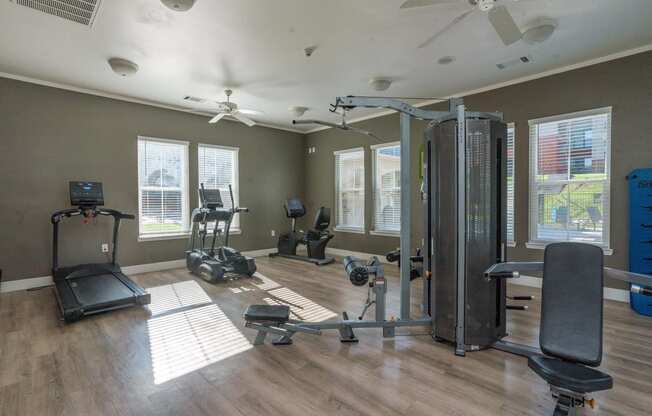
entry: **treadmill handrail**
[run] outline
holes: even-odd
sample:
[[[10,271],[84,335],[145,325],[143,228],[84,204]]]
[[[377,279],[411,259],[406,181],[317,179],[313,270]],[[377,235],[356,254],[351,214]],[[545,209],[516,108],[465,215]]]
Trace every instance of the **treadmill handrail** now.
[[[70,217],[80,215],[82,214],[82,210],[79,208],[70,208],[72,209],[67,209],[54,212],[51,217],[51,222],[54,224],[58,222],[64,217]]]

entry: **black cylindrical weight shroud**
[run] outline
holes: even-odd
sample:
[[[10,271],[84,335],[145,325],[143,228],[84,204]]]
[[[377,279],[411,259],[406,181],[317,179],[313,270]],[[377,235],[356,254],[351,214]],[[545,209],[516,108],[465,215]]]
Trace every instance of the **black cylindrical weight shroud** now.
[[[352,284],[356,286],[362,286],[367,284],[369,280],[369,274],[366,265],[363,261],[352,256],[348,256],[343,259],[344,268]]]

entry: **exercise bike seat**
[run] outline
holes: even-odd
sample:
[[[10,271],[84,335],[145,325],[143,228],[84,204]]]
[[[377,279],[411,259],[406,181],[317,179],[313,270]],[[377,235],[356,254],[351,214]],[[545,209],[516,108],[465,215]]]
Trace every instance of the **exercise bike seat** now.
[[[546,356],[537,355],[528,358],[528,366],[543,379],[551,385],[560,388],[579,393],[588,393],[598,391],[611,389],[613,385],[613,380],[611,376],[596,369],[585,366],[580,364]]]
[[[249,305],[244,314],[244,317],[247,322],[271,322],[279,324],[288,322],[289,318],[290,310],[289,306],[285,305]]]

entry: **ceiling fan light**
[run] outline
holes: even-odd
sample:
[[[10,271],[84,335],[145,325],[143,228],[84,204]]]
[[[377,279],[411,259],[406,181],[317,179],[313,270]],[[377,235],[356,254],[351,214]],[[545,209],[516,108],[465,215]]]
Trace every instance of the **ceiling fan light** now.
[[[495,0],[476,0],[477,5],[480,10],[486,12],[492,9],[495,5]],[[473,4],[473,2],[470,3]]]
[[[372,78],[369,82],[369,83],[374,90],[379,91],[385,91],[391,86],[392,82],[390,79],[382,78]]]

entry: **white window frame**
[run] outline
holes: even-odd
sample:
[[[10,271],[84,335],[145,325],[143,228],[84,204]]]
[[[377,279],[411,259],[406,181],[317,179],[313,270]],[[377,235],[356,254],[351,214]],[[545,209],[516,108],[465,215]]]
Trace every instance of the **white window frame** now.
[[[511,217],[512,225],[512,233],[511,240],[508,235],[506,243],[508,247],[516,247],[516,186],[517,182],[516,177],[516,131],[514,122],[507,123],[507,129],[513,129],[512,150],[512,185],[513,189],[512,194],[512,219]],[[508,224],[509,222],[509,216],[507,211],[506,215]],[[509,204],[509,199],[508,199],[506,204]],[[509,198],[509,192],[506,196]]]
[[[400,238],[400,223],[399,226],[399,230],[384,230],[376,229],[376,217],[378,214],[376,211],[376,197],[378,189],[377,166],[377,160],[378,150],[383,148],[400,146],[400,141],[394,141],[392,142],[382,143],[371,146],[372,156],[372,223],[372,229],[370,230],[370,234],[379,236],[398,237]],[[400,171],[400,165],[399,167],[399,173]],[[400,181],[399,186],[400,188]]]
[[[365,162],[366,154],[364,147],[358,147],[354,148],[334,151],[334,167],[335,173],[334,177],[335,181],[335,210],[334,208],[335,216],[335,224],[334,231],[339,232],[343,232],[359,234],[365,234],[366,230],[365,226],[366,224],[365,217],[366,209],[365,205],[366,201],[366,175]],[[362,225],[355,227],[338,224],[339,216],[339,211],[340,202],[339,198],[340,194],[339,185],[339,177],[340,173],[338,169],[337,156],[345,153],[362,153],[363,172],[362,185],[363,183],[362,192],[363,195],[362,200],[362,209],[363,213],[362,218]]]
[[[150,241],[187,238],[190,234],[189,178],[189,141],[170,139],[158,138],[146,136],[138,136],[137,143],[137,158],[138,180],[137,186],[138,190],[138,241]],[[184,160],[183,178],[181,191],[182,195],[182,212],[183,230],[179,232],[163,233],[143,233],[141,220],[142,216],[142,189],[140,185],[141,179],[139,145],[141,141],[150,142],[155,142],[167,144],[175,144],[183,146],[184,152],[183,158]]]
[[[608,114],[608,119],[606,148],[605,167],[606,179],[603,198],[606,198],[608,206],[610,205],[611,195],[611,159],[612,119],[613,114],[611,106],[563,114],[529,120],[529,145],[530,149],[529,184],[529,232],[529,240],[526,244],[526,247],[532,249],[544,249],[548,243],[563,241],[575,241],[573,240],[542,240],[536,238],[536,233],[538,222],[538,216],[532,207],[537,207],[536,180],[536,172],[538,161],[536,138],[532,134],[533,127],[540,124],[584,117]],[[602,248],[605,255],[610,255],[614,253],[610,246],[611,242],[611,215],[610,208],[603,213],[604,241],[600,244],[590,243],[596,245]],[[600,179],[599,182],[605,182]]]
[[[235,207],[239,206],[239,152],[239,147],[235,147],[203,143],[198,143],[197,160],[198,164],[197,169],[198,186],[201,186],[200,175],[199,169],[201,165],[200,160],[200,148],[203,147],[231,151],[235,154],[233,167],[234,171],[233,176],[233,182],[232,187]],[[235,214],[230,230],[230,234],[241,234],[242,230],[239,216],[241,214]],[[198,196],[199,206],[201,203]]]

